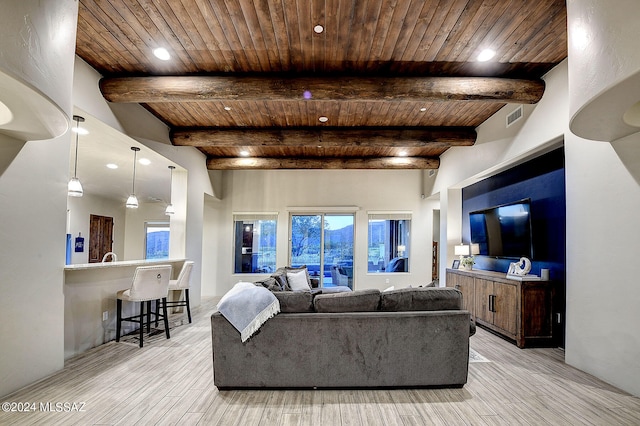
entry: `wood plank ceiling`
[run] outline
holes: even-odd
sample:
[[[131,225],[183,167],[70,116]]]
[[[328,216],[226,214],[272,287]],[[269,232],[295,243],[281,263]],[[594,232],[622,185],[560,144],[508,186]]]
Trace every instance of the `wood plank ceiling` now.
[[[440,155],[451,146],[474,145],[475,128],[506,104],[536,103],[542,95],[545,86],[539,78],[567,56],[565,0],[105,0],[80,0],[76,53],[105,77],[100,83],[104,97],[111,102],[139,102],[172,129],[172,144],[195,146],[207,155],[209,169],[280,168],[438,168]],[[164,62],[153,55],[154,48],[165,47],[172,58]],[[477,54],[488,47],[497,53],[487,62],[478,61]],[[321,24],[322,33],[313,29]]]

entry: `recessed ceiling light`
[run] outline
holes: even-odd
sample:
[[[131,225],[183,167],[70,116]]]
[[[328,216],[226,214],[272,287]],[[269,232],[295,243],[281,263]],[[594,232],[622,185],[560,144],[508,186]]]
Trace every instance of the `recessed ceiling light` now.
[[[149,159],[145,158],[141,158],[139,161],[139,163],[143,165],[147,165],[151,164],[151,161]]]
[[[229,111],[231,110],[231,107],[227,106],[226,107],[225,105],[224,110]]]
[[[494,50],[490,49],[483,49],[485,50],[481,51],[477,58],[478,61],[483,62],[487,61],[491,59],[495,56],[496,52]]]
[[[420,108],[421,113],[422,112],[424,112],[428,109],[425,107],[424,107]]]
[[[170,59],[171,57],[169,53],[165,48],[160,47],[153,50],[153,53],[157,58],[165,61]]]
[[[314,30],[315,33],[320,34],[324,31],[324,27],[321,25],[316,25],[313,30]]]
[[[318,120],[323,123],[327,122],[328,121],[328,117],[324,116],[320,116]]]
[[[106,167],[110,169],[118,169],[118,165],[113,163],[108,163],[110,164],[106,164]]]
[[[240,156],[246,157],[249,156],[249,152],[245,150],[239,152]]]
[[[406,157],[408,154],[407,152],[403,150],[404,151],[401,151],[397,154],[402,157]]]

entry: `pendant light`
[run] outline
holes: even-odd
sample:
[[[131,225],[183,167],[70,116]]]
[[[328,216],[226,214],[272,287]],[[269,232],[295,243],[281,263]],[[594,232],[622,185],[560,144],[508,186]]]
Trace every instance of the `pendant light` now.
[[[167,215],[172,215],[176,212],[171,202],[171,197],[172,179],[172,175],[173,171],[175,168],[175,166],[167,166],[170,170],[170,201],[166,208],[165,213]]]
[[[136,163],[137,153],[141,149],[137,147],[130,147],[132,151],[134,151],[133,175],[132,186],[132,193],[128,198],[126,202],[126,208],[138,208],[138,200],[135,194],[135,179]]]
[[[86,121],[82,116],[74,115],[72,120],[76,121],[76,127],[75,131],[76,135],[75,148],[75,153],[74,176],[68,181],[68,196],[75,197],[83,197],[83,189],[81,184],[77,176],[78,149],[79,127],[79,123]]]

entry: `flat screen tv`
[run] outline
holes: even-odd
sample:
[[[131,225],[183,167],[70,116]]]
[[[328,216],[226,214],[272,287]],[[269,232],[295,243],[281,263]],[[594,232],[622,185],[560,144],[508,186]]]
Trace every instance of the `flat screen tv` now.
[[[514,202],[468,213],[469,215],[471,244],[478,244],[480,255],[501,258],[518,258],[522,257],[533,258],[530,200],[525,199]]]

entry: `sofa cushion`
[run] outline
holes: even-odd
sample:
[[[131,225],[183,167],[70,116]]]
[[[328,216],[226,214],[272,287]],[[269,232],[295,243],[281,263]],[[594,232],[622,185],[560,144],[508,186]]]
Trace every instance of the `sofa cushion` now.
[[[295,271],[287,271],[286,275],[287,277],[287,281],[292,291],[310,291],[310,287],[308,277],[306,270],[299,270]]]
[[[293,313],[312,312],[314,311],[313,302],[313,294],[309,291],[280,291],[274,293],[280,304],[280,312],[285,313]]]
[[[447,287],[423,287],[419,288],[405,288],[388,291],[381,294],[380,311],[424,311],[447,310],[457,310],[462,309],[462,295],[460,291],[456,289]]]
[[[314,307],[316,312],[324,313],[339,312],[350,312],[377,311],[379,306],[380,298],[380,291],[376,289],[370,289],[366,290],[360,290],[349,292],[342,292],[316,295],[314,299]]]

